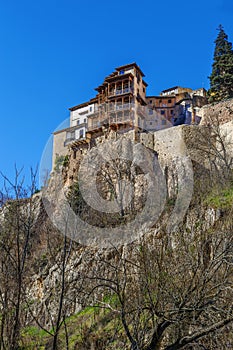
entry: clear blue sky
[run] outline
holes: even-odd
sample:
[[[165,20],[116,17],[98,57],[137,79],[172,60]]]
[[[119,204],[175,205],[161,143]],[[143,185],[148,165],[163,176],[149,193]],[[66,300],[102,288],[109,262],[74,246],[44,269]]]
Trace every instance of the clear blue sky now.
[[[208,88],[208,76],[211,71],[214,43],[217,33],[216,28],[221,23],[229,37],[229,41],[233,41],[233,0],[162,1],[150,0],[86,1],[74,0],[6,1],[0,0],[0,30],[1,56],[0,73],[0,110],[1,120],[0,155],[0,170],[12,179],[15,162],[19,168],[24,166],[26,174],[30,167],[39,164],[44,147],[49,137],[54,130],[69,114],[68,108],[89,99],[95,95],[94,88],[100,84],[105,76],[111,73],[116,66],[136,61],[146,75],[145,79],[149,85],[147,94],[158,94],[161,90],[176,85],[194,88],[203,87]]]

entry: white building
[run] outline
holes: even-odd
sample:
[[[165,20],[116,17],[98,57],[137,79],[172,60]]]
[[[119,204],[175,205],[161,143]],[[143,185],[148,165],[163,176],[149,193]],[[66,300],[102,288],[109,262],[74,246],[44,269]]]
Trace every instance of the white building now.
[[[71,129],[66,131],[66,145],[70,142],[77,140],[85,139],[86,135],[87,127],[87,120],[88,116],[92,114],[94,110],[94,104],[84,103],[71,108],[70,109],[70,127]]]
[[[92,114],[94,110],[94,104],[90,103],[84,103],[73,107],[69,109],[70,111],[70,123],[69,121],[70,127],[54,132],[53,143],[53,166],[54,168],[56,158],[59,156],[65,156],[67,153],[67,146],[73,142],[78,141],[85,140],[86,136],[87,126],[87,120],[88,116]]]

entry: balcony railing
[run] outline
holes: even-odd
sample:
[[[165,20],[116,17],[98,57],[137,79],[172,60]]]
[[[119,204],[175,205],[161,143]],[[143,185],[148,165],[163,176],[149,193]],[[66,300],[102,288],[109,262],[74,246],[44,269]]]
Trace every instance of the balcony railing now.
[[[117,113],[114,114],[116,115],[108,115],[108,118],[103,119],[99,120],[93,120],[91,124],[88,127],[88,131],[92,131],[100,128],[105,125],[108,125],[120,123],[125,123],[129,122],[133,123],[134,121],[134,116],[129,113],[125,114],[124,113],[120,115]]]
[[[87,131],[90,131],[101,128],[104,124],[108,124],[108,119],[106,118],[102,118],[97,120],[92,120],[91,124],[88,125]]]
[[[134,117],[129,115],[123,115],[121,116],[117,115],[115,116],[111,116],[109,122],[111,123],[109,124],[114,124],[123,123],[132,122],[133,124],[134,120]]]
[[[116,96],[129,93],[133,93],[133,88],[129,87],[121,89],[116,89],[112,90],[109,92],[109,96]]]
[[[112,112],[113,111],[126,110],[130,109],[134,107],[134,104],[132,103],[126,103],[122,104],[118,103],[116,104],[109,104],[108,107],[108,111]]]
[[[75,140],[75,137],[71,137],[73,138],[67,138],[64,142],[64,146],[68,146],[67,145]]]
[[[67,134],[69,134],[69,137],[66,138],[64,142],[64,146],[66,146],[72,142],[77,141],[75,140],[80,140],[84,138],[84,136],[78,137],[80,138],[76,138],[75,135],[76,130],[83,129],[85,130],[87,127],[87,123],[81,123],[83,124],[79,124],[75,126],[71,127],[68,129],[67,130]]]
[[[84,135],[83,135],[78,138],[72,137],[74,138],[67,138],[64,143],[64,146],[66,146],[71,143],[75,141],[80,141],[85,139]]]

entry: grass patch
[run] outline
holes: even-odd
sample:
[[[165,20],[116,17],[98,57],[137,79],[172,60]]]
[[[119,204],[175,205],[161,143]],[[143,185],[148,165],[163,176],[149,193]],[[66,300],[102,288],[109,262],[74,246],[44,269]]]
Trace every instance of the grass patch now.
[[[212,207],[216,209],[229,209],[233,207],[233,185],[232,183],[229,187],[222,190],[217,193],[218,192],[213,192],[207,196],[206,201],[205,199],[205,204]]]
[[[44,350],[46,342],[47,342],[48,336],[47,332],[37,327],[33,326],[29,326],[25,328],[24,328],[21,333],[21,347],[19,348],[26,350],[34,350],[32,349]]]
[[[89,306],[78,312],[66,318],[65,322],[68,335],[69,350],[85,350],[93,348],[98,349],[105,349],[112,350],[116,349],[118,345],[116,345],[124,339],[124,333],[122,330],[122,326],[119,317],[111,309],[94,306]],[[21,339],[20,350],[42,350],[49,349],[52,343],[53,337],[44,331],[35,326],[31,326],[23,329],[21,333]],[[59,343],[58,350],[62,350],[66,348],[66,336],[65,325],[63,324],[60,330],[58,340]],[[118,300],[115,295],[108,295],[103,298],[103,302],[112,306],[118,304]],[[122,348],[120,344],[118,348]]]

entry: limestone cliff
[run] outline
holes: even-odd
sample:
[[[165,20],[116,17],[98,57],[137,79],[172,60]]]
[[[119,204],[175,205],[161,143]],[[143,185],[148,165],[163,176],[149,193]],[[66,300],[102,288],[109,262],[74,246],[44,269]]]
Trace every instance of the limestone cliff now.
[[[68,164],[51,175],[48,188],[31,199],[36,209],[31,220],[30,205],[24,204],[24,227],[29,221],[34,230],[30,235],[30,245],[28,249],[27,264],[23,298],[23,327],[30,325],[48,330],[48,340],[65,325],[63,336],[68,333],[75,337],[73,349],[98,349],[96,340],[81,348],[80,333],[77,337],[74,330],[70,330],[65,321],[88,305],[93,306],[98,299],[113,312],[112,317],[118,312],[111,309],[108,292],[94,287],[93,280],[100,275],[104,286],[114,278],[121,261],[118,256],[124,256],[125,261],[133,259],[140,250],[144,240],[154,255],[164,243],[167,251],[175,250],[180,243],[176,236],[179,231],[186,237],[198,237],[198,253],[195,261],[206,267],[215,253],[212,245],[216,232],[221,236],[222,228],[230,231],[232,214],[232,201],[225,202],[225,192],[214,196],[212,191],[219,182],[221,191],[227,183],[227,177],[232,171],[233,146],[231,146],[233,131],[232,117],[230,112],[215,128],[207,124],[204,117],[201,126],[179,126],[152,133],[140,133],[133,131],[120,136],[113,132],[97,139],[94,147],[89,150],[70,151]],[[133,277],[138,264],[136,260],[129,277],[133,287],[141,277]],[[123,336],[116,344],[106,345],[105,349],[130,348],[122,346]],[[75,183],[74,204],[70,198],[70,191]],[[1,212],[1,225],[4,225],[6,206]],[[166,339],[175,335],[170,333],[160,343],[163,350]],[[231,102],[226,102],[223,108],[229,111]],[[193,245],[189,245],[186,253],[192,253]],[[46,337],[46,342],[47,349],[53,348]],[[162,274],[164,284],[166,279],[166,273]],[[222,195],[224,202],[217,202]],[[191,325],[188,332],[193,329]]]

